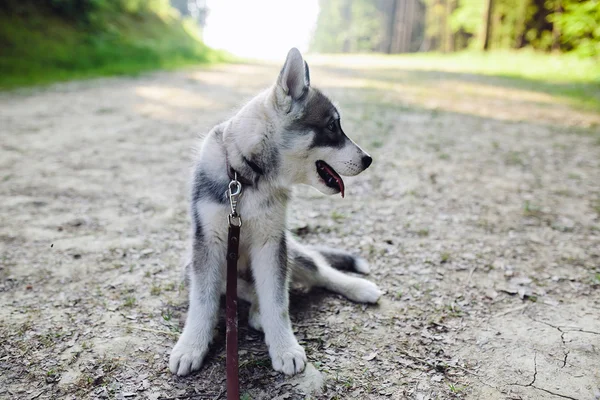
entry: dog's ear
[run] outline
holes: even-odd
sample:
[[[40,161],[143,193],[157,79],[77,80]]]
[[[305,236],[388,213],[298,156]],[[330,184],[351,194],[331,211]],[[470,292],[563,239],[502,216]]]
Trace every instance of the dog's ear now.
[[[278,80],[278,85],[283,89],[284,93],[290,96],[294,100],[300,99],[308,89],[310,83],[308,66],[303,59],[299,50],[293,47],[288,53],[285,63],[280,73]]]

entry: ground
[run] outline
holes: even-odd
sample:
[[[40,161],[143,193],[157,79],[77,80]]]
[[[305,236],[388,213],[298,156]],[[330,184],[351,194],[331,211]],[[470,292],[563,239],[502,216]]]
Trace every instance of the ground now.
[[[312,364],[325,377],[323,392],[311,396],[320,399],[592,399],[600,397],[600,114],[572,107],[568,100],[532,86],[524,89],[508,78],[409,68],[391,63],[356,63],[310,59],[312,82],[338,101],[345,131],[374,156],[374,164],[360,176],[347,179],[346,198],[322,196],[310,188],[298,188],[290,212],[290,225],[302,241],[349,249],[367,258],[373,266],[370,278],[386,291],[378,306],[359,305],[325,291],[293,292],[291,311],[294,329]],[[100,79],[0,94],[0,338],[0,399],[85,399],[92,398],[185,399],[224,398],[224,321],[203,369],[190,377],[174,377],[167,369],[169,354],[182,328],[187,302],[180,265],[189,231],[186,197],[190,163],[197,137],[228,116],[260,89],[275,81],[278,65],[239,64],[123,78]],[[242,305],[240,327],[240,374],[243,399],[304,399],[307,380],[286,378],[272,370],[262,335],[247,327],[247,305]]]

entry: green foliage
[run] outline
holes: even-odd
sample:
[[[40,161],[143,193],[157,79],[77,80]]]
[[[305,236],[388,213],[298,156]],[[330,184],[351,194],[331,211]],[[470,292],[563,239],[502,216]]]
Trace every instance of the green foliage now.
[[[170,9],[170,5],[168,0],[47,0],[42,2],[47,4],[50,10],[59,16],[71,18],[85,18],[94,13],[145,13],[149,12],[162,13]]]
[[[369,56],[374,59],[381,57],[381,62],[392,68],[399,68],[407,70],[423,70],[442,73],[470,74],[487,76],[483,80],[489,85],[512,88],[547,94],[554,97],[555,101],[596,112],[600,111],[600,71],[596,60],[592,58],[582,58],[575,54],[547,54],[529,49],[522,49],[517,51],[498,50],[489,52],[471,51],[463,51],[444,54],[439,52],[417,53],[394,56]]]
[[[316,28],[312,40],[311,48],[318,52],[336,53],[342,51],[344,43],[344,36],[345,31],[344,22],[340,11],[345,2],[344,0],[335,0],[325,1],[321,0],[319,3],[320,7]]]
[[[582,57],[600,57],[600,0],[494,0],[492,9],[490,47],[494,49],[516,49],[526,47],[544,51],[557,50],[565,52],[571,51]],[[321,52],[348,52],[387,51],[386,43],[392,43],[398,34],[397,23],[393,29],[392,14],[394,9],[408,3],[401,0],[319,0],[321,9],[313,39],[312,49]],[[485,25],[487,0],[420,0],[419,7],[425,7],[425,46],[420,46],[423,31],[421,13],[413,14],[415,18],[412,39],[418,44],[409,46],[414,50],[422,47],[432,50],[449,51],[481,47]]]
[[[120,74],[133,74],[146,70],[161,68],[170,68],[192,63],[218,61],[222,56],[208,48],[201,42],[196,28],[191,21],[183,21],[170,7],[167,0],[144,1],[140,0],[47,0],[46,7],[37,7],[17,2],[18,12],[14,9],[4,12],[0,7],[0,43],[4,44],[0,61],[0,88],[9,88],[23,85],[38,84],[75,78]]]
[[[579,1],[571,0],[565,2],[563,13],[551,15],[548,19],[559,26],[562,34],[561,41],[565,45],[573,48],[575,52],[585,57],[592,56],[600,56],[600,0]]]
[[[351,14],[351,20],[353,21],[350,25],[348,36],[351,44],[350,51],[357,52],[362,52],[375,50],[381,41],[384,33],[382,28],[383,16],[371,0],[352,1]]]
[[[564,51],[573,51],[583,57],[596,56],[600,55],[600,0],[494,0],[494,6],[492,16],[492,48],[501,49],[518,48],[529,46],[535,49],[547,51],[557,46]],[[451,27],[454,33],[461,31],[473,35],[468,44],[478,46],[483,28],[485,5],[485,0],[458,0],[458,6],[450,16]],[[555,43],[554,33],[560,35],[559,42]],[[438,0],[427,0],[428,2],[437,4]]]
[[[520,9],[519,5],[525,3],[521,0],[502,0],[495,2],[495,6],[493,10],[493,31],[492,42],[495,48],[511,48],[514,42],[518,25],[520,21],[518,11],[525,11]]]
[[[484,12],[485,6],[484,2],[480,0],[461,0],[457,7],[450,16],[450,22],[453,33],[456,33],[462,30],[467,33],[473,35],[478,35],[481,29],[482,17]]]
[[[367,0],[320,0],[320,11],[312,43],[312,49],[318,52],[336,53],[341,52],[365,52],[377,50],[385,31],[385,17],[373,1]]]

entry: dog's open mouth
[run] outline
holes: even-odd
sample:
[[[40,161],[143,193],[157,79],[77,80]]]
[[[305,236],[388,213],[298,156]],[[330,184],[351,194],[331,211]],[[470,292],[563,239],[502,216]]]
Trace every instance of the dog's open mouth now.
[[[337,189],[341,192],[341,196],[344,197],[344,192],[345,188],[344,183],[342,179],[336,171],[330,166],[322,160],[318,160],[316,163],[317,172],[321,178],[328,187]]]

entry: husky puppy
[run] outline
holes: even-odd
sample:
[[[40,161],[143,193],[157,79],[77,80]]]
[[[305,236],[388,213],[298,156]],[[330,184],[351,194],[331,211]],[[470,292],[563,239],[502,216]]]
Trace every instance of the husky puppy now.
[[[254,98],[229,120],[213,128],[205,139],[195,163],[191,195],[192,243],[191,259],[186,268],[189,285],[189,309],[183,331],[170,356],[169,367],[172,373],[184,376],[200,368],[209,346],[217,320],[220,296],[225,292],[226,253],[230,207],[226,193],[229,183],[236,174],[243,187],[238,209],[242,219],[238,267],[240,277],[245,272],[252,276],[249,282],[238,277],[238,296],[251,303],[250,325],[256,329],[263,330],[274,370],[290,375],[302,372],[308,359],[293,333],[288,310],[288,289],[290,282],[327,288],[357,302],[376,303],[382,293],[374,283],[361,278],[345,274],[339,270],[368,273],[370,268],[364,260],[342,251],[301,245],[286,231],[286,212],[292,186],[296,184],[308,184],[325,194],[344,194],[344,183],[341,176],[354,176],[368,168],[373,159],[343,132],[338,111],[326,96],[310,85],[309,70],[299,51],[294,48],[289,51],[284,65],[275,84]]]

